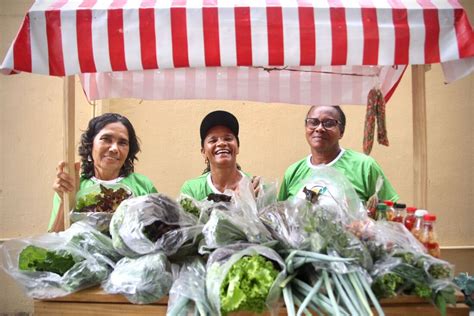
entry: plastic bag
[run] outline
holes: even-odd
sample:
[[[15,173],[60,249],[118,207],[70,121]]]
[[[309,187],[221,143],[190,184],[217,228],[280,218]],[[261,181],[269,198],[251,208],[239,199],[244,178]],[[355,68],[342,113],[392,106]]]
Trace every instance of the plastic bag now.
[[[212,311],[207,301],[205,281],[206,281],[206,271],[205,264],[202,259],[198,257],[194,257],[184,262],[178,269],[177,276],[169,292],[168,308],[167,313],[168,316],[187,315],[191,312],[197,312],[201,315],[212,315]]]
[[[79,290],[96,285],[107,278],[113,267],[115,261],[119,256],[113,249],[111,240],[94,229],[84,223],[75,223],[66,231],[59,233],[51,233],[29,238],[9,240],[0,246],[2,268],[24,287],[26,294],[31,297],[41,299],[52,298],[66,295]]]
[[[119,261],[115,267],[114,271],[110,275],[108,279],[104,282],[102,286],[105,292],[112,294],[122,294],[131,302],[135,304],[147,304],[155,302],[167,294],[172,284],[172,277],[169,262],[167,258],[162,252],[150,254],[137,258],[124,258]]]
[[[245,244],[237,244],[218,249],[211,254],[208,260],[207,265],[206,286],[209,302],[214,311],[213,315],[221,315],[222,311],[221,292],[226,299],[232,300],[226,303],[226,306],[233,305],[237,308],[237,306],[245,303],[252,302],[252,307],[257,309],[263,298],[254,296],[257,291],[261,295],[265,295],[265,307],[271,310],[278,308],[278,302],[281,291],[280,285],[286,276],[286,270],[284,261],[273,249],[259,245]],[[227,281],[226,279],[233,266],[239,263],[243,258],[258,258],[263,257],[267,263],[270,262],[271,269],[275,268],[277,274],[274,279],[268,277],[269,269],[262,269],[261,266],[257,267],[255,262],[251,264],[255,270],[251,268],[245,271],[239,271],[240,276],[248,278],[252,276],[253,280],[247,280],[245,287],[239,280],[233,279],[232,284],[226,285],[223,289],[223,283]],[[273,282],[266,293],[262,293],[264,283],[268,285],[268,282]]]
[[[337,220],[345,224],[349,224],[353,221],[358,220],[364,220],[368,217],[366,211],[362,203],[349,180],[341,173],[332,167],[323,165],[315,167],[312,175],[304,181],[304,189],[294,198],[299,199],[304,199],[309,201],[328,212],[333,214]]]
[[[70,219],[72,223],[83,221],[102,232],[108,232],[110,222],[114,212],[122,201],[134,196],[129,188],[125,185],[118,183],[116,184],[96,184],[79,191],[76,197],[76,206],[70,213]]]
[[[173,254],[186,242],[193,239],[200,230],[193,226],[196,222],[192,215],[186,213],[182,209],[176,202],[162,194],[151,194],[129,199],[120,204],[112,218],[110,226],[110,231],[114,246],[120,253],[128,257],[134,257],[158,251],[163,251],[167,255]]]

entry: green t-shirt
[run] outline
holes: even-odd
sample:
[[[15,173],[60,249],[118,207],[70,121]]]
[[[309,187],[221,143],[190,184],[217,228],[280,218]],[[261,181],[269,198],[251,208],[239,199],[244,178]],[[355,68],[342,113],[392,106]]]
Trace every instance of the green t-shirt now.
[[[94,178],[88,179],[81,177],[80,182],[80,186],[79,191],[81,190],[99,183],[110,184],[120,183],[128,187],[134,196],[140,196],[152,193],[157,193],[157,191],[150,179],[143,175],[135,173],[133,173],[124,178],[122,177],[109,181],[104,181],[98,180]],[[53,206],[49,223],[48,230],[51,229],[57,215],[61,202],[59,195],[55,192],[53,200]]]
[[[201,201],[207,198],[209,194],[213,193],[218,194],[223,194],[213,184],[211,179],[210,172],[208,172],[196,178],[185,181],[181,188],[181,193],[189,196],[193,198],[198,201]],[[241,171],[242,176],[249,177],[249,175]]]
[[[333,167],[343,174],[350,181],[359,197],[363,201],[367,201],[375,192],[376,182],[379,175],[383,177],[383,185],[378,195],[380,200],[388,200],[397,201],[399,197],[379,166],[373,158],[364,154],[349,149],[347,150],[341,149],[341,153],[331,162],[327,165]],[[310,161],[311,154],[303,159],[293,164],[286,170],[279,193],[278,199],[282,201],[286,200],[290,197],[298,195],[303,188],[303,181],[312,175],[315,167]]]

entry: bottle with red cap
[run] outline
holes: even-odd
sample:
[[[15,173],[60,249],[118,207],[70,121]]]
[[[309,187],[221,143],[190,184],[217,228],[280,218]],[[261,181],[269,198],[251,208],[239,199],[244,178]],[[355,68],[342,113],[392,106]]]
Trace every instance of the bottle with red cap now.
[[[423,226],[420,237],[420,241],[426,248],[429,254],[434,257],[439,258],[440,256],[440,249],[436,232],[434,227],[436,222],[436,215],[430,214],[425,214],[423,217]]]
[[[395,212],[392,221],[401,223],[403,224],[405,216],[405,212],[406,204],[402,203],[396,203],[395,202],[394,207]]]
[[[404,224],[406,228],[410,231],[413,229],[415,222],[416,219],[414,214],[417,209],[418,208],[414,207],[411,206],[406,208],[406,216],[404,220]]]
[[[393,207],[394,206],[394,202],[389,200],[385,200],[384,203],[386,206],[387,204],[386,215],[388,221],[392,221],[394,217],[395,213],[395,211]]]

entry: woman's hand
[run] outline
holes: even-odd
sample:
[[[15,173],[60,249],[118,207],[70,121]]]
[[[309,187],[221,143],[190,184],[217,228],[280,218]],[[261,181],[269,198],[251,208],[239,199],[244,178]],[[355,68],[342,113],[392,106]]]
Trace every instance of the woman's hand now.
[[[251,181],[254,197],[258,197],[258,195],[260,191],[260,185],[261,177],[259,176],[254,176]]]
[[[56,178],[53,183],[53,190],[59,195],[62,200],[65,193],[73,192],[78,186],[79,182],[79,178],[80,162],[75,162],[75,172],[76,178],[75,176],[76,181],[74,181],[70,174],[66,173],[64,170],[66,163],[62,160],[58,165],[56,169],[57,173]]]

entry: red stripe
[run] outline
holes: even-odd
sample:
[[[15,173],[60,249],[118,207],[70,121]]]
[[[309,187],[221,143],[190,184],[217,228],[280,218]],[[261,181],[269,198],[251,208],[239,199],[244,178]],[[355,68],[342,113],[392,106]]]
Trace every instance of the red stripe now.
[[[25,18],[16,39],[13,44],[13,61],[14,63],[13,68],[18,71],[32,72],[31,44],[30,39],[30,19],[29,14],[26,14]]]
[[[154,1],[147,0],[143,0],[141,5],[143,6],[139,10],[139,21],[140,41],[141,57],[142,65],[143,69],[158,69],[157,57],[156,52],[157,52],[155,32],[155,19],[154,8],[148,6],[153,5]]]
[[[454,11],[455,23],[455,27],[457,39],[459,50],[459,57],[462,58],[470,57],[474,56],[474,33],[469,21],[468,17],[463,9],[455,9]]]
[[[112,71],[125,71],[127,70],[125,58],[124,37],[123,32],[123,10],[122,8],[126,1],[122,0],[114,0],[107,11],[108,15],[107,21],[108,31],[109,56],[111,64]]]
[[[438,11],[436,7],[432,4],[430,0],[418,0],[418,2],[423,8],[423,12],[425,28],[425,64],[436,63],[440,61],[439,44],[439,38],[440,30],[438,16]]]
[[[250,7],[237,7],[234,9],[235,21],[236,42],[237,58],[237,66],[252,66],[252,51],[251,32],[250,11]]]
[[[384,97],[384,99],[386,103],[388,102],[395,91],[403,76],[407,68],[407,66],[401,66],[405,68],[402,73],[398,80],[386,94]]]
[[[332,56],[331,65],[345,65],[347,61],[347,29],[345,15],[345,10],[342,4],[339,0],[335,0],[330,4],[335,5],[330,8],[330,13],[332,36]]]
[[[52,11],[50,10],[45,11],[46,26],[46,30],[48,46],[49,72],[50,75],[55,76],[64,76],[65,74],[63,55],[62,45],[61,30],[61,22],[60,11],[56,10]]]
[[[206,66],[221,66],[220,55],[220,50],[218,16],[218,7],[203,7],[203,19],[204,41],[205,60]],[[204,0],[204,5],[207,5],[209,1]]]
[[[268,41],[269,61],[269,65],[274,65],[278,66],[284,64],[284,55],[283,32],[283,25],[282,10],[279,0],[267,0],[267,6],[266,10],[267,16],[267,27]]]
[[[377,12],[375,8],[362,7],[361,10],[361,16],[363,24],[364,39],[363,58],[363,65],[377,65],[378,61],[379,49],[379,34],[377,16]]]
[[[316,39],[314,20],[314,10],[312,6],[308,6],[304,1],[298,0],[299,9],[298,7],[299,21],[300,45],[300,65],[315,65],[316,55],[316,46],[315,37]]]
[[[174,67],[189,67],[187,35],[186,7],[185,9],[186,1],[184,0],[173,0],[171,11],[171,21],[172,39],[173,57]]]
[[[405,65],[409,63],[409,46],[410,36],[408,20],[408,13],[402,2],[399,0],[388,0],[390,4],[394,9],[392,9],[393,22],[395,33],[395,65]]]
[[[91,73],[96,72],[96,69],[93,52],[92,35],[92,11],[90,8],[96,4],[96,0],[84,0],[79,7],[84,9],[77,10],[76,15],[76,30],[81,30],[77,32],[77,39],[78,55],[80,67],[82,73]]]

